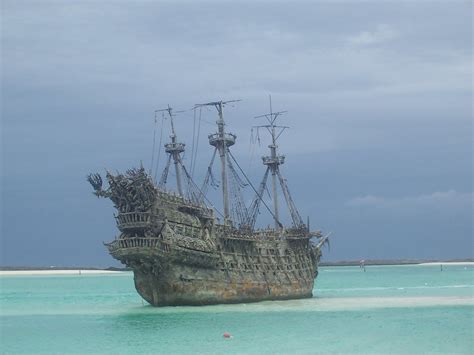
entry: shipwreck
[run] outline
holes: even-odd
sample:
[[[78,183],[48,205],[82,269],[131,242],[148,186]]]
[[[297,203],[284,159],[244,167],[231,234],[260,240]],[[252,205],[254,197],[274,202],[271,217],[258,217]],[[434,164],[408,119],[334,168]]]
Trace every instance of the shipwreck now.
[[[198,186],[192,176],[191,168],[185,166],[182,156],[186,145],[178,141],[174,123],[175,113],[170,107],[156,112],[163,112],[171,124],[171,140],[164,145],[167,161],[160,179],[153,178],[152,169],[148,172],[143,166],[114,174],[107,172],[105,178],[109,187],[104,187],[102,178],[98,173],[87,176],[97,196],[111,199],[117,211],[115,218],[119,234],[115,240],[105,244],[111,256],[133,270],[136,290],[152,306],[197,305],[252,302],[264,300],[281,300],[311,297],[324,244],[328,243],[328,236],[323,236],[320,231],[310,231],[309,223],[304,223],[291,196],[286,179],[282,175],[281,169],[286,157],[278,153],[277,140],[286,127],[277,125],[276,121],[283,112],[272,112],[258,117],[268,120],[260,128],[268,130],[271,137],[270,154],[261,158],[264,168],[263,178],[258,187],[254,187],[229,149],[236,143],[236,136],[225,131],[224,107],[232,101],[219,101],[197,105],[193,108],[214,107],[217,111],[217,131],[208,136],[209,143],[213,148],[213,155],[202,185]],[[257,216],[264,207],[274,220],[274,226],[263,229],[256,229]],[[209,185],[222,191],[222,212],[213,206],[207,195]],[[289,226],[284,226],[280,219],[279,190],[282,194],[292,222]],[[254,197],[250,204],[246,206],[241,190],[246,186],[251,186]],[[176,191],[171,191],[167,186],[169,171],[174,164]],[[212,167],[217,157],[220,162],[220,182],[213,176]],[[271,203],[265,203],[264,193],[271,195]],[[271,189],[266,186],[271,174]]]

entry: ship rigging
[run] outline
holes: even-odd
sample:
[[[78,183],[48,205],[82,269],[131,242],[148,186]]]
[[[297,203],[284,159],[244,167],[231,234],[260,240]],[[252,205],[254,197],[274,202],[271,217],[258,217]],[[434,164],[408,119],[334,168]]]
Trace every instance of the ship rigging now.
[[[222,199],[223,213],[214,208],[224,219],[224,224],[237,224],[240,229],[254,230],[262,202],[274,220],[276,230],[280,230],[284,227],[280,219],[278,188],[280,188],[289,211],[293,228],[300,228],[304,226],[302,219],[291,196],[286,179],[282,175],[280,167],[285,161],[285,156],[277,153],[277,141],[284,131],[290,127],[276,124],[277,119],[288,111],[273,112],[271,98],[270,96],[270,112],[266,114],[255,116],[256,119],[265,118],[269,124],[253,126],[256,130],[265,128],[271,136],[270,155],[262,157],[262,162],[267,167],[257,190],[241,167],[229,148],[236,144],[236,134],[225,132],[226,123],[224,119],[224,107],[242,100],[215,101],[201,104],[197,104],[193,107],[195,124],[196,110],[199,109],[199,123],[201,120],[202,108],[209,107],[215,108],[217,112],[217,132],[208,136],[209,143],[214,149],[211,160],[208,166],[202,185],[198,188],[192,177],[196,162],[197,149],[198,139],[195,140],[195,125],[193,126],[193,139],[190,174],[182,161],[182,154],[185,150],[185,144],[177,141],[174,119],[177,113],[182,113],[187,111],[175,111],[169,106],[164,109],[156,110],[155,113],[166,113],[170,123],[171,132],[170,137],[172,142],[165,144],[165,152],[169,155],[158,185],[161,188],[165,188],[171,163],[174,161],[177,191],[179,195],[184,196],[197,203],[205,203],[208,189],[210,185],[216,189],[219,185],[213,174],[213,165],[217,154],[220,159],[220,183]],[[268,193],[273,202],[273,210],[268,206],[264,199],[264,194],[267,189],[267,181],[270,173],[272,177],[272,194]],[[242,190],[248,186],[253,189],[254,196],[248,207],[245,203]],[[185,194],[182,185],[182,172],[185,177],[187,190]],[[153,146],[151,172],[153,168],[155,144]],[[198,124],[198,133],[200,130],[200,124]]]

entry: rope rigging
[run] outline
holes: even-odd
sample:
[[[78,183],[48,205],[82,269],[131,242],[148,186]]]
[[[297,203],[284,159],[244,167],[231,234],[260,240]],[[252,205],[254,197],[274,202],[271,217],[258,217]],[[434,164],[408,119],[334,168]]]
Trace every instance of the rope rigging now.
[[[196,108],[193,109],[194,113],[193,137],[192,151],[191,164],[190,173],[191,171],[191,177],[193,177],[196,164],[198,148],[199,146],[199,142],[201,126],[202,111],[202,107],[200,107],[199,110],[199,115],[197,127],[197,134],[196,139],[194,139],[195,133],[195,129],[196,125],[195,124],[196,118],[195,116]]]
[[[297,227],[304,225],[304,223],[297,210],[290,193],[289,190],[288,186],[279,169],[276,170],[279,179],[286,202],[290,211],[290,213],[294,226]]]
[[[172,158],[172,157],[173,156],[169,155],[165,169],[164,169],[158,185],[160,188],[164,188],[166,184],[168,176],[168,174]]]
[[[160,137],[158,147],[159,147],[158,151],[157,160],[155,168],[155,171],[153,175],[154,176],[154,180],[156,183],[157,176],[160,160],[162,143],[163,133],[164,114],[163,112],[160,127]],[[156,113],[155,111],[155,115],[156,117]]]
[[[196,111],[197,110],[193,109],[193,132],[192,137],[191,154],[191,167],[190,169],[192,173],[192,168],[194,159],[194,155],[195,139],[196,120]]]
[[[186,192],[186,197],[191,201],[196,204],[205,204],[206,201],[210,207],[211,206],[221,217],[225,217],[212,203],[205,195],[202,190],[198,187],[190,175],[183,163],[181,159],[179,159],[178,162],[180,168],[181,168],[188,183],[188,188]],[[167,178],[169,173],[169,169],[171,164],[172,157],[170,154],[168,158],[167,164],[162,174],[158,187],[164,189],[167,182]]]
[[[280,135],[287,127],[274,125],[277,116],[287,111],[275,112],[270,109],[270,114],[256,117],[266,117],[270,125],[256,126],[252,128],[250,140],[251,158],[256,144],[260,144],[260,127],[268,130],[272,137],[271,152],[270,156],[263,156],[263,162],[267,168],[257,191],[229,149],[235,142],[236,135],[225,132],[222,111],[224,105],[234,101],[221,101],[197,105],[193,109],[193,135],[190,155],[189,170],[183,164],[184,143],[177,141],[173,120],[175,114],[183,111],[173,112],[171,107],[155,111],[155,124],[153,136],[152,162],[150,172],[155,170],[154,177],[155,182],[159,163],[161,150],[160,148],[155,164],[156,148],[157,112],[163,112],[162,121],[160,128],[160,147],[162,143],[164,112],[168,112],[171,125],[171,143],[165,144],[165,150],[169,155],[158,185],[159,188],[164,188],[168,179],[170,166],[173,160],[175,166],[177,187],[180,195],[197,204],[204,204],[204,200],[209,201],[207,197],[209,186],[216,188],[222,185],[224,200],[224,220],[230,219],[238,223],[240,229],[253,229],[262,203],[269,212],[275,221],[275,228],[278,229],[283,227],[279,219],[277,189],[277,184],[280,186],[294,226],[299,228],[304,224],[293,201],[286,181],[280,172],[279,165],[284,164],[284,156],[278,155],[276,151],[276,142]],[[200,189],[193,180],[194,171],[196,167],[202,118],[202,107],[215,106],[219,114],[218,129],[217,133],[209,135],[209,141],[215,148],[204,179]],[[218,151],[220,156],[222,168],[221,181],[217,181],[213,173],[213,165]],[[249,184],[255,193],[255,195],[248,208],[244,200],[243,191]],[[266,192],[273,199],[274,211],[268,206],[263,197]],[[271,171],[273,192],[268,191],[267,182]],[[180,183],[182,174],[185,184]],[[195,111],[199,106],[199,114]],[[212,206],[218,213],[222,215],[216,208]]]
[[[262,202],[264,192],[266,188],[266,184],[270,170],[267,166],[264,176],[257,192],[248,210],[248,218],[246,222],[247,227],[252,230],[254,228],[256,221],[257,215],[259,214],[260,204],[261,200]]]
[[[215,148],[214,151],[211,161],[207,169],[207,172],[201,188],[201,192],[205,195],[207,195],[207,192],[209,185],[213,187],[215,189],[219,187],[219,183],[216,180],[212,172],[212,168],[217,152],[217,148]]]
[[[211,202],[203,193],[202,191],[196,184],[188,172],[181,160],[180,161],[180,165],[183,170],[184,173],[189,182],[189,185],[193,187],[192,188],[191,191],[188,191],[189,195],[188,194],[190,200],[197,204],[203,204],[205,200],[221,217],[225,217],[224,216]]]
[[[227,158],[227,162],[231,175],[230,173],[231,182],[230,186],[233,199],[231,204],[231,208],[235,216],[234,219],[238,221],[240,226],[243,226],[247,222],[248,218],[248,212],[247,208],[243,199],[242,190],[245,187],[249,184],[245,184],[240,177],[234,167],[231,160]],[[226,153],[230,154],[229,149]]]
[[[154,124],[153,137],[152,154],[150,170],[149,169],[149,174],[152,175],[153,171],[154,161],[155,149],[156,135],[157,117],[157,112],[155,112],[154,115]]]
[[[187,196],[187,198],[197,204],[201,202],[202,204],[202,199],[200,200],[201,191],[194,182],[191,176],[185,167],[181,160],[179,162],[180,166],[184,173],[185,177],[187,181],[187,185],[188,187],[186,192]]]
[[[263,199],[262,195],[258,193],[258,192],[253,185],[236,160],[232,153],[229,150],[228,154],[239,169],[239,170],[245,178],[253,190],[269,212],[280,227],[284,227],[283,226],[279,220],[277,220],[276,216],[268,206]]]

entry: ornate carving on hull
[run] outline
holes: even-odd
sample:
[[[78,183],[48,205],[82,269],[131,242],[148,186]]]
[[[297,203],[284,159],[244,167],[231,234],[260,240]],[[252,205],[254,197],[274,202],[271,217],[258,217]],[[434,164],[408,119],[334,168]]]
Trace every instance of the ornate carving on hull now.
[[[156,189],[150,176],[146,173],[144,167],[136,169],[130,169],[124,174],[113,175],[109,172],[105,173],[109,186],[106,190],[102,189],[102,177],[98,174],[91,174],[87,176],[88,180],[93,187],[95,191],[96,196],[110,198],[119,212],[123,213],[132,212],[145,212],[153,205],[156,200]]]

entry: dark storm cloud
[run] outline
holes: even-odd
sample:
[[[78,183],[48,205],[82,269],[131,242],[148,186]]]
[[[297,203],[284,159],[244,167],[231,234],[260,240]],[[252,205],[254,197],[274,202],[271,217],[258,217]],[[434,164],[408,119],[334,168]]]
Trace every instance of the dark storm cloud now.
[[[99,241],[111,239],[115,232],[110,217],[112,211],[108,202],[94,200],[83,178],[87,172],[106,168],[123,169],[142,161],[149,166],[154,109],[170,104],[182,109],[208,100],[240,98],[245,100],[227,110],[228,126],[239,135],[235,153],[244,160],[255,181],[260,178],[259,156],[267,146],[249,147],[249,127],[257,123],[252,117],[268,110],[268,93],[272,95],[275,110],[290,110],[283,122],[293,127],[280,141],[288,160],[284,168],[303,216],[309,214],[318,226],[335,231],[336,240],[330,258],[379,257],[403,257],[404,248],[387,248],[387,244],[416,240],[427,248],[410,250],[410,256],[437,257],[467,256],[472,245],[472,133],[472,3],[462,1],[444,2],[176,2],[2,1],[2,224],[3,264],[110,264]],[[180,134],[190,144],[193,114],[189,112],[176,119]],[[456,232],[457,243],[444,253],[443,237],[435,230]],[[419,219],[407,214],[420,198],[430,206]],[[215,119],[213,111],[203,111],[203,140]],[[210,157],[205,141],[200,142],[199,167],[204,167]],[[440,211],[458,205],[456,217]],[[443,197],[452,202],[446,204],[425,196]],[[253,152],[252,165],[247,157]]]

